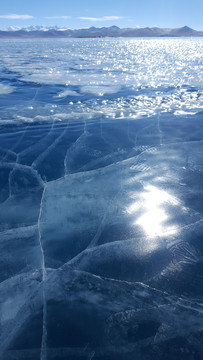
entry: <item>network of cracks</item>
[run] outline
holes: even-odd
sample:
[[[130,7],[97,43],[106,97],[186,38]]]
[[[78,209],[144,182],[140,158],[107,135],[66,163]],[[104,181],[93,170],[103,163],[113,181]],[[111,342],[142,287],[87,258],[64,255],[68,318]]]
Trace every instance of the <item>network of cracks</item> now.
[[[178,116],[167,114],[137,119],[100,119],[39,122],[24,124],[7,124],[1,128],[0,173],[1,189],[0,193],[1,277],[0,292],[2,301],[1,320],[1,355],[3,359],[132,359],[137,358],[141,360],[164,359],[202,360],[203,346],[203,307],[202,303],[203,283],[203,252],[202,235],[203,229],[202,214],[203,210],[202,173],[203,169],[202,148],[202,114],[190,116]]]

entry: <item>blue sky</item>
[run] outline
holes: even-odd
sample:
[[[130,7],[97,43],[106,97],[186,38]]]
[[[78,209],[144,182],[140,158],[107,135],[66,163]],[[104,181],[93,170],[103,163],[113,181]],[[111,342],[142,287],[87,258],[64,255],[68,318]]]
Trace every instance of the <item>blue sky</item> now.
[[[110,0],[6,0],[1,2],[0,9],[0,29],[10,26],[45,25],[47,26],[56,25],[72,28],[80,28],[94,26],[98,27],[116,25],[120,27],[143,27],[147,26],[172,27],[180,27],[186,25],[198,30],[203,30],[203,0]]]

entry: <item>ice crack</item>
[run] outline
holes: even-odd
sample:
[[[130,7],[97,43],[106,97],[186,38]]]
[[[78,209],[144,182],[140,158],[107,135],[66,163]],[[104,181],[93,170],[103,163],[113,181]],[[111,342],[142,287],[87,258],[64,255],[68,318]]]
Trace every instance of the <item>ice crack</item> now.
[[[46,272],[45,261],[44,252],[42,242],[42,237],[40,227],[40,222],[42,214],[42,207],[44,196],[46,190],[46,186],[44,186],[44,190],[43,191],[41,200],[40,207],[38,222],[38,226],[39,242],[41,254],[42,262],[42,284],[43,308],[43,322],[42,335],[41,350],[41,354],[40,359],[42,360],[46,360],[47,358],[47,352],[46,343],[47,331],[46,326],[47,310],[46,297],[45,290]]]

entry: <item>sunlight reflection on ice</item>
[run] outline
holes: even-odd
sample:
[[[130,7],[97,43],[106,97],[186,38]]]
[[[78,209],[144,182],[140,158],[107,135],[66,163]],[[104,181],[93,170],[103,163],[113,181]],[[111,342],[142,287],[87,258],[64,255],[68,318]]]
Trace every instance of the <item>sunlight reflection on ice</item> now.
[[[140,202],[136,202],[130,205],[127,210],[128,214],[132,214],[139,210],[144,210],[144,212],[139,218],[138,216],[137,220],[133,223],[141,226],[145,232],[149,237],[161,236],[168,232],[175,233],[176,231],[173,227],[169,226],[165,226],[165,222],[169,217],[163,205],[167,203],[171,205],[178,205],[178,200],[165,191],[161,190],[154,186],[149,185],[144,188],[145,191],[141,194],[140,198]]]

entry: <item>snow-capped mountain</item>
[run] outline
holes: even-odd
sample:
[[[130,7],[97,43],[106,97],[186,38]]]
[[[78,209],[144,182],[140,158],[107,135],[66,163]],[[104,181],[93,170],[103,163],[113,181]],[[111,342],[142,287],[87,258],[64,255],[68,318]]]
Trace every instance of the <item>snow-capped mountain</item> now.
[[[28,26],[21,27],[17,26],[12,26],[8,27],[5,29],[2,30],[7,31],[11,31],[15,32],[16,31],[20,31],[22,30],[27,32],[36,31],[47,31],[51,30],[64,31],[69,29],[67,28],[63,28],[57,25],[46,27],[48,26],[38,25],[30,25]]]

